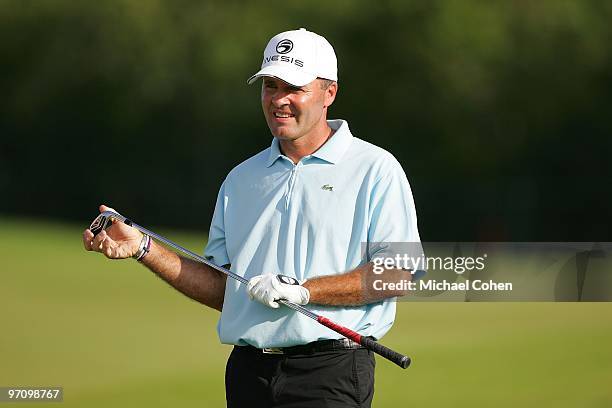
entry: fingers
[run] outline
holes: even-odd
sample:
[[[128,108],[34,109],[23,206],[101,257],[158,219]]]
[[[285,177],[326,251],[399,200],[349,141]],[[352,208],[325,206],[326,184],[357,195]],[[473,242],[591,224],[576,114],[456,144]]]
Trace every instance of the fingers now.
[[[84,248],[88,251],[92,251],[101,252],[102,244],[108,237],[105,230],[101,231],[96,237],[90,229],[86,229],[83,234],[83,242]]]
[[[276,279],[275,275],[267,274],[265,275],[259,275],[250,279],[247,285],[247,291],[252,301],[254,299],[272,308],[278,309],[279,305],[276,300],[281,297],[271,284],[272,279]]]
[[[85,250],[103,253],[106,257],[114,259],[119,257],[119,252],[125,252],[117,249],[119,245],[108,234],[106,230],[102,230],[95,237],[93,233],[90,229],[86,229],[83,233],[82,239]],[[110,211],[117,211],[103,204],[99,206],[99,212]],[[117,220],[112,219],[113,223]]]
[[[247,292],[251,300],[254,299],[255,295],[254,289],[256,285],[260,282],[263,277],[263,275],[259,275],[250,279],[247,285]]]
[[[83,234],[83,243],[85,250],[90,251],[92,251],[92,242],[94,238],[94,234],[88,229],[86,229]]]
[[[99,210],[100,212],[109,211],[117,212],[116,210],[103,204],[99,206]]]
[[[99,252],[103,251],[102,250],[102,244],[108,237],[106,230],[102,230],[99,234],[95,236],[92,242],[92,250]]]
[[[107,258],[111,258],[112,259],[117,258],[116,250],[117,244],[111,239],[107,237],[107,239],[104,239],[101,243],[100,248],[100,252],[102,252]]]
[[[112,250],[114,242],[107,234],[105,230],[101,231],[98,235],[94,236],[92,232],[88,229],[86,229],[83,234],[83,243],[84,247],[87,251],[91,251],[100,252],[110,257]]]
[[[109,236],[105,230],[101,231],[98,235],[94,237],[93,233],[88,229],[83,232],[83,242],[84,248],[88,251],[100,252],[110,259],[123,259],[131,257],[133,253],[125,242],[118,242]]]

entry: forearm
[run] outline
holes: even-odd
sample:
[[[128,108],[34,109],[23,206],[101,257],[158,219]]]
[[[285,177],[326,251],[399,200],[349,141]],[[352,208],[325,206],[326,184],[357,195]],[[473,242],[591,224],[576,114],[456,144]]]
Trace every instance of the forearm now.
[[[312,278],[302,285],[310,291],[310,303],[316,304],[338,306],[357,306],[377,302],[387,298],[406,295],[406,291],[394,290],[375,290],[372,284],[375,279],[381,279],[387,282],[399,282],[402,280],[411,280],[412,275],[409,271],[392,269],[386,271],[381,275],[374,274],[372,263],[368,263],[344,274]]]
[[[185,295],[205,305],[215,309],[221,311],[223,303],[226,279],[225,275],[206,265],[180,256],[159,244],[152,242],[151,249],[149,253],[145,256],[142,262],[145,266],[155,273],[173,287]]]

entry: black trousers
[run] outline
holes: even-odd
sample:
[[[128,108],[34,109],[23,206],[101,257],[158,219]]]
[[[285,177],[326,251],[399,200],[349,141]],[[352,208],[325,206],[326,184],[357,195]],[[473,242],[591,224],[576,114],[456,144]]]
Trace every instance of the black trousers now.
[[[228,360],[225,377],[227,407],[232,408],[279,408],[370,407],[373,398],[375,361],[373,353],[366,349],[354,349],[318,352],[310,354],[285,355],[265,354],[255,348],[235,346]]]

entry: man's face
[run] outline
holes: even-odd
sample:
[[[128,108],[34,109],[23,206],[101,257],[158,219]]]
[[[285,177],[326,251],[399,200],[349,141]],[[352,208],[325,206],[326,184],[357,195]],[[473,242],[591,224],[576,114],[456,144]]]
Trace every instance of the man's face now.
[[[331,84],[327,89],[323,89],[321,80],[317,79],[303,87],[296,87],[274,77],[263,77],[261,97],[263,110],[267,123],[273,135],[282,140],[296,140],[321,128],[326,119],[327,107],[333,102],[337,89],[337,83]]]

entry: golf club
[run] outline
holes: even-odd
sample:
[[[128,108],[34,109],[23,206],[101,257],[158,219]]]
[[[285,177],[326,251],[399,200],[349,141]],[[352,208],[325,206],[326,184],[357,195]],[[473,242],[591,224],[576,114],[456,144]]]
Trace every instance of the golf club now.
[[[411,361],[409,357],[396,352],[368,337],[363,336],[352,330],[335,323],[327,318],[316,314],[300,305],[281,299],[277,302],[307,316],[334,331],[359,344],[405,369],[410,365]],[[123,223],[136,229],[142,233],[147,235],[171,247],[192,259],[207,265],[212,268],[223,273],[232,278],[244,284],[249,283],[247,279],[227,269],[214,264],[202,256],[198,255],[163,237],[133,222],[129,219],[113,211],[104,211],[98,215],[89,228],[95,236],[103,230],[111,226],[114,220]]]

